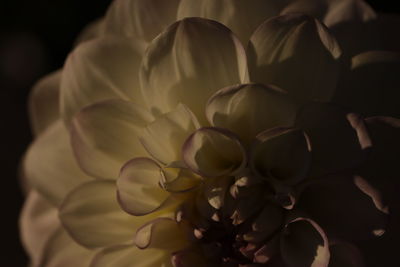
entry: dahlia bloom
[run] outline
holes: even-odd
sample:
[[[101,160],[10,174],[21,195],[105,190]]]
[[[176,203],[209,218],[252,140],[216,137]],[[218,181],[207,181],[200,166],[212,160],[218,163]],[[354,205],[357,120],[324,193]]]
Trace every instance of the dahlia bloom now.
[[[23,176],[29,195],[21,215],[21,236],[33,266],[56,267],[66,266],[99,267],[214,266],[335,267],[388,266],[394,250],[393,241],[400,236],[396,226],[398,221],[397,174],[400,120],[390,117],[400,115],[393,98],[398,81],[394,69],[399,66],[398,53],[391,48],[382,27],[382,19],[362,0],[303,1],[261,0],[247,1],[225,0],[116,0],[111,5],[105,17],[91,25],[82,33],[62,69],[46,77],[33,88],[30,100],[30,112],[35,139],[24,157]],[[386,249],[374,256],[367,252]],[[386,72],[376,71],[388,66],[393,67]],[[369,97],[358,97],[362,89]],[[379,83],[381,95],[374,88]]]

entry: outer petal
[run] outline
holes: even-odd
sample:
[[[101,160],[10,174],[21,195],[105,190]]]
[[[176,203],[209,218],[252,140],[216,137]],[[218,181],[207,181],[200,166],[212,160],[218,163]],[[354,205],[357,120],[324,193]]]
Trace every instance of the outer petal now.
[[[86,183],[78,187],[69,194],[65,199],[60,209],[59,214],[61,221],[65,228],[76,241],[88,248],[94,248],[120,244],[133,239],[136,228],[143,223],[146,218],[139,218],[133,217],[127,214],[119,207],[116,196],[116,189],[114,181],[107,180]]]
[[[318,225],[312,220],[304,218],[298,218],[288,223],[283,231],[280,244],[282,257],[285,263],[290,267],[302,267],[306,266],[315,267],[328,267],[330,255],[328,241],[326,235],[319,225]]]
[[[178,19],[182,19],[186,17],[202,17],[218,21],[230,28],[240,39],[242,43],[246,45],[253,31],[265,20],[273,16],[279,15],[280,10],[290,1],[284,0],[255,0],[251,1],[229,0],[216,1],[212,0],[205,0],[201,1],[195,0],[181,0],[178,11]]]
[[[61,83],[61,113],[65,122],[69,125],[71,118],[82,108],[97,101],[113,98],[131,99],[138,103],[142,103],[142,97],[139,89],[138,76],[138,72],[141,56],[134,50],[133,40],[115,36],[113,37],[105,37],[82,43],[68,57],[64,67]]]
[[[55,230],[60,226],[57,214],[57,209],[48,202],[35,191],[31,190],[25,202],[20,218],[21,240],[31,259],[31,266],[37,266],[42,255],[45,243]]]
[[[327,233],[331,237],[339,238],[345,240],[363,240],[382,235],[385,231],[388,220],[388,209],[383,202],[380,192],[370,185],[366,180],[359,176],[341,176],[335,175],[311,182],[301,193],[297,206],[301,210],[307,212]]]
[[[50,239],[47,242],[45,246],[44,254],[41,261],[40,267],[63,267],[67,266],[84,267],[88,266],[95,252],[95,251],[85,248],[76,243],[71,238],[65,230],[60,228],[54,232]]]
[[[176,16],[179,0],[127,0],[119,1],[113,1],[107,13],[104,24],[103,31],[104,34],[117,34],[132,37],[139,53],[143,53],[148,44],[162,31],[176,20]]]
[[[267,129],[279,126],[289,126],[293,123],[296,110],[295,106],[284,92],[279,89],[272,86],[266,86],[259,84],[245,84],[225,88],[220,90],[209,99],[206,109],[206,114],[209,121],[213,126],[226,128],[239,135],[242,139],[248,143],[259,133]]]
[[[196,118],[186,106],[179,104],[177,108],[170,112],[157,117],[154,121],[146,126],[141,135],[140,139],[143,145],[150,155],[161,163],[165,165],[171,164],[182,160],[181,154],[181,150],[184,142],[190,134],[200,127]]]
[[[400,71],[400,53],[385,51],[370,51],[353,57],[351,68],[345,75],[339,87],[335,96],[335,101],[350,107],[366,115],[371,116],[379,115],[399,117],[400,111],[397,100],[400,98],[400,92],[398,89],[400,86],[400,78],[398,74]]]
[[[101,36],[102,29],[104,22],[104,18],[100,18],[92,22],[85,26],[81,32],[79,34],[75,41],[75,45],[79,45],[81,43],[92,40]]]
[[[47,200],[56,205],[58,205],[66,194],[72,189],[78,185],[91,179],[91,177],[87,176],[78,166],[75,160],[70,144],[68,133],[63,123],[59,120],[46,129],[46,131],[36,139],[26,153],[24,161],[24,174],[35,189],[43,195]]]
[[[338,67],[337,59],[341,56],[341,51],[333,36],[328,32],[327,28],[314,18],[299,14],[289,14],[270,19],[263,23],[254,33],[251,38],[248,49],[250,80],[253,82],[260,82],[266,84],[273,84],[278,86],[287,91],[297,102],[302,103],[315,99],[324,100],[329,100],[332,96],[337,83]]]
[[[189,106],[201,122],[205,122],[204,115],[204,107],[207,99],[218,89],[228,85],[243,82],[247,73],[245,51],[240,43],[230,30],[217,22],[199,18],[188,18],[173,24],[150,44],[144,57],[140,72],[141,88],[146,101],[155,113],[165,113],[176,107],[179,102]]]
[[[147,154],[140,142],[138,137],[147,123],[152,120],[152,116],[145,110],[134,103],[116,99],[96,103],[81,110],[75,117],[72,122],[71,129],[71,142],[78,161],[82,169],[92,176],[103,178],[116,179],[123,164],[134,157],[145,156]]]
[[[59,95],[60,87],[61,71],[57,71],[53,73],[48,75],[35,84],[31,92],[29,98],[29,112],[32,129],[34,134],[37,135],[42,132],[50,125],[59,118]]]
[[[201,128],[192,134],[186,141],[182,150],[184,161],[189,168],[196,173],[208,177],[216,177],[230,174],[242,168],[246,162],[246,156],[243,148],[239,140],[230,132],[217,128]]]
[[[130,244],[128,245],[123,245],[115,246],[104,249],[95,255],[89,267],[138,267],[136,266],[145,267],[152,267],[156,266],[163,267],[171,267],[170,258],[171,256],[163,250],[149,249],[141,250],[134,245]]]
[[[336,105],[319,103],[313,103],[306,106],[298,112],[295,124],[297,128],[302,128],[309,137],[312,148],[312,153],[313,163],[311,175],[316,176],[357,167],[366,159],[368,149],[370,149],[372,145],[369,135],[362,117]]]

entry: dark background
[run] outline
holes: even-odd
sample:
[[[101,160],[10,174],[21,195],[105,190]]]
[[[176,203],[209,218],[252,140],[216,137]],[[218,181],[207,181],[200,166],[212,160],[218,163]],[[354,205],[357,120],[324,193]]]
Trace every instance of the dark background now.
[[[27,96],[32,85],[37,79],[45,74],[61,67],[66,56],[71,49],[74,39],[83,26],[98,17],[103,15],[111,0],[82,1],[72,0],[1,0],[0,13],[0,166],[1,177],[0,194],[1,217],[0,222],[1,235],[0,248],[2,259],[0,259],[0,267],[13,267],[26,266],[27,260],[19,241],[17,220],[22,203],[22,194],[19,187],[17,176],[19,161],[31,139],[26,108]],[[392,13],[400,13],[400,9],[393,0],[368,1],[377,11]],[[400,34],[400,30],[392,34]]]

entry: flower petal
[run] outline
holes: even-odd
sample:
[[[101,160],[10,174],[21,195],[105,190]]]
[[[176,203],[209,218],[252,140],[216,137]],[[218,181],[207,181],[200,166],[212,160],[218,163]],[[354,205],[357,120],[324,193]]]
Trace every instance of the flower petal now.
[[[350,107],[368,116],[388,116],[399,117],[400,113],[397,100],[400,96],[399,88],[400,84],[400,78],[398,74],[400,71],[400,53],[385,51],[369,51],[353,57],[350,71],[346,72],[335,96],[335,101],[339,103]]]
[[[199,18],[187,18],[172,25],[154,40],[149,46],[144,57],[140,72],[141,87],[145,100],[154,113],[163,113],[171,111],[178,103],[182,103],[190,107],[201,123],[205,122],[204,115],[204,107],[208,98],[217,90],[228,85],[240,83],[246,78],[247,73],[246,58],[244,48],[230,30],[217,22]]]
[[[247,44],[251,34],[263,21],[271,17],[278,15],[280,11],[289,1],[285,0],[258,0],[248,1],[226,0],[221,1],[207,0],[200,1],[196,0],[181,0],[179,5],[178,14],[178,19],[182,19],[186,17],[200,17],[215,20],[225,25],[233,31],[239,38],[243,44]]]
[[[67,266],[84,267],[88,266],[95,252],[95,251],[85,248],[76,243],[68,234],[64,229],[60,228],[57,232],[56,230],[46,244],[40,267],[63,267]]]
[[[137,230],[135,238],[135,243],[138,248],[144,249],[153,248],[171,251],[175,251],[179,250],[183,248],[187,245],[188,240],[184,233],[183,229],[181,229],[178,223],[172,219],[168,218],[158,218],[141,227]]]
[[[120,244],[127,241],[132,240],[137,227],[144,222],[146,218],[139,218],[131,216],[123,211],[118,204],[116,196],[116,189],[115,182],[111,180],[100,180],[83,184],[72,191],[65,199],[59,210],[59,215],[62,223],[71,236],[80,244],[89,248],[95,248]]]
[[[161,0],[125,0],[123,1],[113,1],[107,12],[104,23],[103,34],[122,35],[132,37],[139,53],[141,54],[152,40],[169,25],[176,21],[176,16],[179,0],[171,0],[167,1]]]
[[[208,120],[213,126],[226,128],[239,135],[242,139],[248,143],[259,133],[270,128],[278,126],[289,126],[293,124],[296,108],[284,92],[277,88],[272,86],[267,86],[260,84],[243,84],[224,88],[220,90],[211,97],[208,102],[206,108],[206,113]]]
[[[334,37],[328,32],[327,28],[314,18],[305,15],[297,14],[289,14],[270,19],[263,23],[254,33],[251,38],[248,49],[248,54],[250,77],[251,82],[258,82],[266,84],[273,84],[278,86],[284,90],[300,104],[316,99],[325,101],[330,100],[334,92],[336,86],[338,73],[338,60],[341,54],[341,51]]]
[[[329,263],[329,267],[344,267],[342,266],[351,267],[365,267],[365,263],[363,257],[360,250],[355,246],[349,243],[341,242],[337,243],[331,244],[329,248],[331,253],[331,258]]]
[[[286,128],[275,128],[263,132],[257,136],[257,140],[254,144],[251,151],[251,165],[255,171],[272,182],[273,184],[278,183],[278,184],[295,185],[305,178],[308,174],[311,163],[311,147],[307,136],[302,130]]]
[[[75,44],[76,46],[80,44],[81,43],[92,40],[101,36],[102,32],[102,28],[104,23],[104,18],[101,18],[91,22],[83,28],[83,30],[79,33],[77,38],[75,40]]]
[[[156,266],[165,267],[170,267],[170,255],[164,251],[155,249],[147,249],[143,250],[139,249],[133,244],[127,245],[120,245],[106,248],[97,253],[91,262],[90,267],[134,267],[138,266],[143,267],[152,267]]]
[[[57,71],[50,74],[41,79],[32,89],[29,98],[29,112],[31,124],[33,132],[36,136],[42,132],[50,125],[59,118],[59,96],[61,75],[61,71]]]
[[[42,255],[45,243],[52,234],[60,225],[57,214],[57,209],[43,198],[39,193],[32,189],[29,193],[22,210],[19,221],[21,238],[23,244],[30,257],[32,267],[33,266],[37,266]]]
[[[140,137],[141,142],[150,155],[164,165],[168,165],[182,160],[181,155],[181,150],[184,142],[190,134],[200,127],[196,118],[186,106],[179,104],[174,110],[170,112],[157,117],[154,121],[145,127]]]
[[[332,104],[317,103],[313,103],[304,107],[297,115],[295,126],[305,131],[309,138],[312,148],[312,152],[313,164],[311,174],[313,176],[317,176],[358,167],[366,158],[368,149],[371,148],[372,144],[362,117],[343,108]]]
[[[148,158],[135,158],[124,165],[117,181],[118,199],[122,208],[127,212],[133,215],[138,216],[144,215],[155,211],[167,204],[170,194],[161,188],[160,183],[162,179],[162,169],[156,162]]]
[[[298,200],[297,207],[311,216],[326,232],[328,236],[348,240],[363,240],[382,235],[385,231],[388,220],[388,209],[383,202],[381,194],[364,179],[358,175],[353,177],[333,175],[322,179],[315,180],[308,185],[302,192]]]
[[[109,36],[82,43],[69,56],[66,61],[63,72],[61,82],[61,113],[65,122],[69,125],[71,119],[79,110],[85,106],[95,102],[111,98],[121,98],[126,100],[130,99],[138,103],[142,103],[142,97],[139,89],[138,74],[139,65],[141,61],[141,56],[134,50],[133,40],[115,36],[111,37]]]
[[[24,160],[24,174],[35,189],[54,205],[58,205],[67,193],[76,186],[84,182],[91,180],[92,178],[88,176],[80,169],[75,160],[70,143],[68,132],[62,122],[59,120],[50,126],[35,140],[26,153]]]
[[[297,218],[286,225],[281,237],[281,242],[280,242],[282,258],[287,265],[291,267],[302,267],[306,266],[315,267],[328,267],[330,255],[327,237],[321,227],[311,220],[306,218]]]
[[[231,174],[244,166],[246,159],[244,149],[238,139],[230,132],[223,129],[210,127],[208,128],[201,128],[192,134],[186,141],[183,147],[183,158],[186,165],[194,172],[206,177],[216,177]]]
[[[71,142],[78,162],[83,170],[92,176],[101,178],[116,179],[123,164],[134,157],[146,156],[147,154],[140,142],[138,137],[147,123],[152,120],[152,116],[145,110],[139,106],[133,103],[116,99],[103,101],[86,107],[79,112],[74,118],[71,125]]]

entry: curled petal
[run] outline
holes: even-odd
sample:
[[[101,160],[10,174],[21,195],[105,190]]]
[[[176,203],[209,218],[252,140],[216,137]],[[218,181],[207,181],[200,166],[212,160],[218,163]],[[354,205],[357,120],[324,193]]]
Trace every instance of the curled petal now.
[[[297,203],[297,207],[311,216],[326,232],[330,236],[346,240],[363,240],[375,237],[380,236],[384,233],[388,222],[388,208],[383,202],[381,194],[364,179],[358,175],[353,177],[333,175],[322,179],[316,180],[303,189]]]
[[[295,125],[303,130],[309,137],[312,147],[312,156],[313,160],[312,175],[316,176],[348,169],[354,168],[360,165],[366,158],[368,150],[372,147],[372,143],[362,117],[343,108],[331,104],[317,103],[313,103],[304,107],[297,115]]]
[[[23,164],[23,168],[24,174],[27,178],[30,184],[48,200],[54,205],[58,206],[67,193],[75,187],[80,184],[91,180],[92,178],[88,176],[81,170],[77,164],[71,148],[68,132],[62,122],[59,120],[50,126],[35,140],[26,153]]]
[[[327,238],[324,232],[320,226],[312,220],[305,218],[297,218],[286,225],[282,233],[280,244],[283,261],[290,267],[302,267],[306,266],[315,267],[328,267],[330,256],[329,246]]]
[[[139,88],[138,75],[138,70],[141,58],[134,49],[132,40],[121,37],[112,36],[108,36],[85,42],[80,45],[68,56],[62,73],[60,98],[61,114],[67,125],[69,125],[72,117],[84,107],[95,102],[111,98],[120,98],[126,100],[132,100],[138,103],[143,102]]]
[[[241,83],[245,78],[247,74],[246,58],[244,48],[230,30],[217,22],[199,18],[188,18],[175,23],[155,39],[151,43],[146,51],[140,71],[141,88],[146,101],[154,113],[163,113],[171,111],[179,102],[189,106],[202,123],[206,122],[204,115],[204,107],[208,98],[218,89],[233,84]]]
[[[164,165],[168,165],[180,162],[182,160],[181,155],[181,149],[188,136],[194,131],[199,128],[199,124],[196,118],[186,106],[179,104],[173,111],[159,116],[152,122],[147,125],[143,130],[140,139],[143,145],[150,155]]]
[[[73,239],[83,246],[90,248],[95,248],[119,244],[130,240],[133,238],[136,228],[147,218],[136,218],[122,211],[117,201],[116,192],[115,181],[111,180],[100,180],[83,184],[75,189],[67,196],[59,209],[59,215],[62,223]]]
[[[171,219],[167,218],[158,218],[141,227],[137,230],[135,238],[135,243],[138,248],[143,249],[153,248],[166,250],[170,251],[174,251],[182,249],[187,243],[187,239],[182,230],[177,222]]]
[[[177,193],[181,192],[181,193],[195,189],[201,182],[201,178],[189,170],[182,168],[164,168],[162,174],[162,179],[161,184],[164,189],[169,192],[173,193]]]
[[[37,135],[58,119],[60,115],[59,112],[59,99],[60,89],[61,71],[57,71],[50,74],[45,77],[38,82],[36,84],[32,89],[29,98],[29,112],[32,129],[34,134]]]
[[[149,43],[161,32],[169,25],[176,21],[176,16],[179,0],[171,0],[167,1],[161,0],[127,0],[123,1],[113,1],[107,13],[104,21],[103,32],[106,35],[113,34],[123,35],[131,37],[138,52],[143,53]]]
[[[260,84],[243,84],[241,85],[231,86],[220,90],[211,97],[208,102],[206,108],[206,113],[208,120],[213,126],[226,128],[239,135],[242,139],[248,143],[259,133],[270,128],[278,126],[290,126],[293,122],[296,110],[295,106],[285,92],[271,85],[268,86]]]
[[[216,177],[231,174],[243,167],[246,162],[246,158],[244,150],[239,140],[230,132],[222,129],[209,127],[211,128],[201,128],[192,134],[186,141],[183,147],[183,157],[186,164],[192,171],[206,177]]]
[[[333,95],[336,86],[338,73],[338,60],[341,54],[341,51],[334,37],[328,32],[327,28],[314,18],[305,15],[297,14],[289,14],[269,19],[259,26],[252,36],[249,44],[248,51],[250,78],[251,82],[257,82],[276,85],[288,92],[291,97],[300,104],[316,99],[325,101],[330,100]]]
[[[78,162],[82,169],[92,176],[101,178],[116,179],[120,169],[125,162],[135,157],[148,155],[139,141],[139,136],[142,130],[152,117],[147,111],[131,102],[116,99],[103,101],[86,107],[79,112],[73,119],[71,127],[71,142]]]

